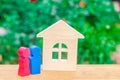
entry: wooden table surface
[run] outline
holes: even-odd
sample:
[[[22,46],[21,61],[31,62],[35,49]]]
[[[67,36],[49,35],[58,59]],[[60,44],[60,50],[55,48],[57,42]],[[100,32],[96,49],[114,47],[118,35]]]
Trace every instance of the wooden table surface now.
[[[32,75],[24,77],[21,77],[17,75],[18,65],[0,65],[0,80],[120,80],[120,65],[79,65],[77,66],[77,70],[75,71],[42,71],[42,73],[37,75]]]

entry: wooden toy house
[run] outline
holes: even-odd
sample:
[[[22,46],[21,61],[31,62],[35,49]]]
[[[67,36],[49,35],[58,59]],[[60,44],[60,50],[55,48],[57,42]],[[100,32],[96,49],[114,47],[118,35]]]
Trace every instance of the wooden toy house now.
[[[77,60],[77,52],[78,38],[83,38],[85,37],[73,28],[68,25],[68,24],[61,20],[57,22],[41,32],[37,34],[37,37],[42,37],[43,39],[43,61],[42,59],[43,63],[43,70],[57,70],[61,71],[59,70],[68,71],[72,71],[76,70]]]

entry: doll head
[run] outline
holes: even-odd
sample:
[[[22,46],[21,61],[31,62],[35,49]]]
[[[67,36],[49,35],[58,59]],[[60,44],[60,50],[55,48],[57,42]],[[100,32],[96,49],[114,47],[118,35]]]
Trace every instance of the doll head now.
[[[31,56],[40,56],[41,50],[39,47],[35,46],[31,46],[30,48]]]
[[[29,48],[24,47],[20,47],[18,50],[18,55],[21,57],[28,57],[30,55],[30,51]]]

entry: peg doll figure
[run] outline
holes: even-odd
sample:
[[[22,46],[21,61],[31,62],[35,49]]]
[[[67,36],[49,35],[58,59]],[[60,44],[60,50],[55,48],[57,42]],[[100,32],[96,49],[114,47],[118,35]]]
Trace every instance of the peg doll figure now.
[[[29,57],[30,61],[30,70],[31,74],[40,74],[41,72],[41,65],[42,61],[41,56],[40,57],[41,52],[40,48],[36,46],[31,46],[30,48],[31,56]]]
[[[30,71],[29,66],[30,62],[28,56],[29,58],[30,52],[29,48],[24,47],[20,47],[18,50],[18,54],[20,58],[19,58],[18,62],[19,64],[18,75],[21,76],[25,76],[30,75]]]

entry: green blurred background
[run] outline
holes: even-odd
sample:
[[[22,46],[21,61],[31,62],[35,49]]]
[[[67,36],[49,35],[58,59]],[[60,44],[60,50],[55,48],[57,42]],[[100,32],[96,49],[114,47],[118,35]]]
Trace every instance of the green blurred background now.
[[[20,46],[24,46],[28,47],[31,45],[38,45],[41,49],[42,47],[42,39],[37,39],[36,36],[37,33],[45,29],[51,25],[52,24],[61,19],[65,21],[70,25],[80,32],[85,36],[85,40],[79,40],[78,51],[78,56],[77,63],[80,64],[111,64],[115,63],[115,60],[111,58],[113,50],[114,51],[116,51],[116,46],[120,44],[120,25],[119,27],[120,19],[120,14],[116,11],[115,10],[113,4],[111,0],[39,0],[35,2],[33,2],[29,0],[0,0],[0,64],[16,64],[18,59],[17,51]]]

